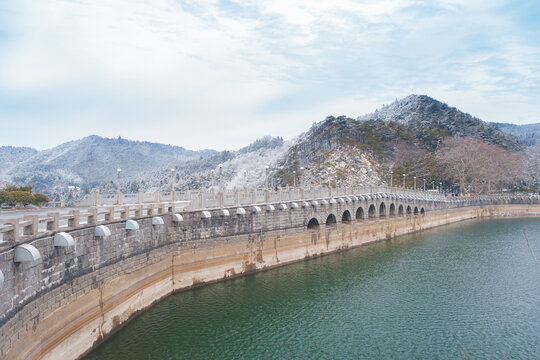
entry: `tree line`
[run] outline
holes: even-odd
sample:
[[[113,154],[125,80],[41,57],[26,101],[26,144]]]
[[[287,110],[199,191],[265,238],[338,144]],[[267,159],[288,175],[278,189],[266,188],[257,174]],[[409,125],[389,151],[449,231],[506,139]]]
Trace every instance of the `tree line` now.
[[[40,206],[50,201],[47,195],[40,193],[32,194],[33,186],[7,186],[4,190],[0,190],[0,204],[7,204],[14,205],[19,204],[26,205],[31,204],[40,205]]]

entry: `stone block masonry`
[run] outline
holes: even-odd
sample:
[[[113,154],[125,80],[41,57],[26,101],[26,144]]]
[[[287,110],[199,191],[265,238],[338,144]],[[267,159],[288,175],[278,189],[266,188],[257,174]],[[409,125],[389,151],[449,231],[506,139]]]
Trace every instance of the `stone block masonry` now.
[[[514,201],[518,204],[489,204],[449,209],[419,201],[411,201],[412,206],[426,208],[425,215],[387,216],[373,219],[355,218],[359,205],[363,207],[365,215],[370,204],[375,204],[378,213],[382,199],[371,199],[362,201],[293,208],[287,203],[287,208],[280,210],[278,203],[272,212],[261,206],[261,213],[255,213],[247,206],[245,215],[236,215],[236,208],[228,208],[230,216],[220,216],[220,210],[211,210],[211,218],[202,218],[200,211],[182,213],[183,221],[175,221],[174,214],[161,215],[164,224],[154,221],[150,216],[134,219],[140,227],[134,230],[126,230],[126,220],[106,223],[111,235],[96,238],[95,226],[90,226],[69,232],[75,241],[73,247],[55,247],[53,235],[28,241],[41,255],[40,261],[14,263],[15,246],[0,252],[0,269],[4,275],[4,285],[0,292],[0,359],[73,359],[81,356],[143,310],[173,292],[247,273],[269,268],[432,227],[472,218],[500,215],[520,215],[539,216],[540,205]],[[307,223],[315,217],[321,225],[318,229],[308,230]],[[341,223],[345,210],[353,214],[351,223]],[[324,224],[331,213],[335,216],[338,224]]]

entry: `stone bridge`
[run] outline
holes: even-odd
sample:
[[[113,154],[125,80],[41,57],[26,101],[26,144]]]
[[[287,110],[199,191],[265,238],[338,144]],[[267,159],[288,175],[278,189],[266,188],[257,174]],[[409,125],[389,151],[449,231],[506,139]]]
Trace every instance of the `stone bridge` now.
[[[66,359],[79,357],[140,311],[173,292],[213,281],[292,262],[456,221],[486,216],[511,214],[539,216],[539,196],[503,195],[466,198],[445,198],[441,193],[377,187],[336,189],[323,188],[267,190],[246,190],[222,192],[195,192],[165,194],[146,199],[142,196],[117,196],[109,206],[95,195],[91,205],[70,210],[59,210],[0,220],[0,231],[3,241],[0,245],[0,357],[8,359]],[[133,200],[131,204],[124,203],[127,199]]]

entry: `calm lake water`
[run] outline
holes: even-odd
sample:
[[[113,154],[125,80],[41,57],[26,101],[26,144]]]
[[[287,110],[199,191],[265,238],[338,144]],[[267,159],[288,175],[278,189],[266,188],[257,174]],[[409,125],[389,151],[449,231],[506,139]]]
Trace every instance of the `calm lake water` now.
[[[540,219],[503,219],[482,222],[465,222],[391,240],[176,294],[164,300],[138,317],[87,356],[85,360],[108,359],[445,359],[471,358],[476,359],[540,359],[540,272],[522,234],[525,227],[532,250],[540,259]]]

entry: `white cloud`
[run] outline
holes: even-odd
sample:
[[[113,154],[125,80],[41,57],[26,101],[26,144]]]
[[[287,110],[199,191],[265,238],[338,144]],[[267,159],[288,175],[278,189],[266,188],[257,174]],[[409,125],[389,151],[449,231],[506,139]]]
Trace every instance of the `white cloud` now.
[[[0,62],[0,116],[6,124],[0,136],[0,142],[44,147],[92,133],[152,140],[194,148],[237,148],[267,133],[291,137],[330,114],[356,116],[411,92],[431,95],[458,107],[468,107],[486,120],[538,122],[540,44],[523,36],[515,19],[498,10],[505,1],[419,0],[387,0],[314,2],[305,0],[245,1],[220,2],[216,1],[132,0],[43,0],[39,1],[19,0],[0,7]],[[21,136],[28,127],[50,130],[48,138]],[[500,104],[502,98],[528,109],[519,116]],[[473,98],[482,106],[472,106]]]

